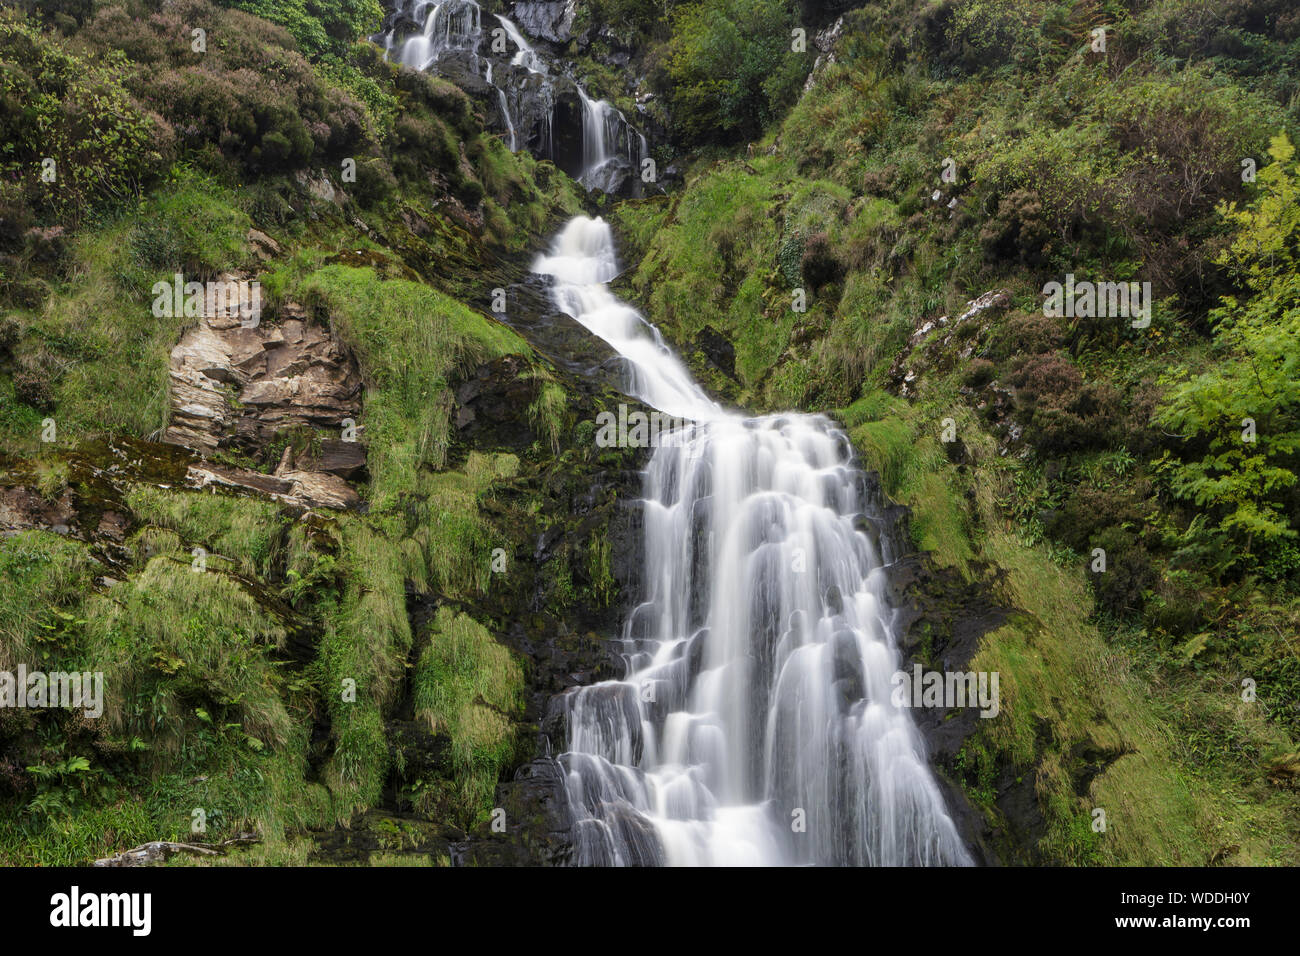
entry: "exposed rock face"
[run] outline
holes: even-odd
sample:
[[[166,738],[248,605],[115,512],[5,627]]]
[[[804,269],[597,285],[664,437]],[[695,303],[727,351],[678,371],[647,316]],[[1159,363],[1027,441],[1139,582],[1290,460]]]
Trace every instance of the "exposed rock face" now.
[[[573,37],[572,28],[576,12],[576,0],[566,0],[566,2],[518,2],[514,4],[513,18],[527,35],[555,43],[566,43]]]
[[[989,319],[1007,309],[1012,302],[1008,290],[992,290],[968,302],[962,313],[953,319],[946,315],[922,323],[909,339],[909,349],[900,353],[889,370],[888,380],[901,396],[909,396],[912,392],[912,384],[920,371],[951,368],[959,360],[965,361],[971,357]]]
[[[818,78],[826,67],[836,62],[835,48],[842,34],[843,17],[839,17],[831,26],[827,27],[816,34],[813,41],[818,53],[812,69],[805,82],[803,89],[806,93],[815,86]]]
[[[359,495],[341,477],[321,472],[281,469],[272,477],[255,471],[205,463],[189,466],[186,477],[186,486],[198,490],[215,487],[258,492],[285,503],[311,508],[323,507],[339,509],[357,508],[361,503]]]
[[[362,385],[355,361],[335,342],[328,329],[308,321],[302,308],[291,305],[281,308],[279,322],[248,327],[230,316],[206,315],[180,338],[171,355],[171,422],[163,439],[205,454],[226,448],[257,449],[268,445],[281,430],[295,426],[337,429],[346,420],[360,418]]]

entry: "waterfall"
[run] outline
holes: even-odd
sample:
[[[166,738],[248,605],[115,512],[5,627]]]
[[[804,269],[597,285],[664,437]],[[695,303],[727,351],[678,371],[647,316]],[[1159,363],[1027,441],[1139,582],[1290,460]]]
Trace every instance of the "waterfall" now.
[[[509,147],[512,152],[518,149],[515,125],[511,116],[506,95],[503,89],[496,87],[500,109],[506,126],[509,139]],[[493,68],[491,62],[486,63],[485,82],[493,86]]]
[[[606,140],[608,133],[608,124],[606,120],[609,106],[603,101],[593,101],[579,85],[578,90],[583,110],[583,163],[580,181],[586,184],[591,175],[607,161]]]
[[[604,100],[593,100],[581,86],[575,83],[583,109],[583,166],[579,179],[588,189],[598,184],[597,174],[609,161],[611,152],[621,153],[635,171],[647,151],[645,137],[631,126],[622,112]]]
[[[511,20],[501,15],[495,15],[505,31],[509,39],[515,44],[517,51],[512,60],[512,65],[522,66],[530,72],[536,74],[544,75],[548,72],[544,63]]]
[[[481,33],[481,12],[478,4],[470,0],[442,0],[442,2],[418,3],[410,15],[417,20],[421,11],[431,6],[421,34],[407,38],[398,59],[402,64],[421,70],[428,70],[444,52],[453,50],[476,51]]]
[[[601,219],[573,219],[532,268],[551,277],[554,304],[611,345],[625,360],[627,393],[683,421],[654,448],[644,478],[643,594],[625,620],[621,642],[625,677],[569,690],[559,699],[568,729],[566,750],[561,754],[578,864],[777,865],[949,865],[971,863],[927,763],[924,743],[908,713],[891,701],[891,678],[901,665],[884,590],[884,554],[856,526],[874,509],[847,437],[824,415],[789,414],[746,417],[711,401],[649,323],[605,288],[618,271],[611,231]]]
[[[593,99],[581,84],[557,70],[554,74],[543,56],[536,51],[513,21],[499,13],[493,15],[515,51],[507,62],[502,52],[479,52],[484,43],[481,8],[475,0],[398,0],[387,30],[374,39],[383,46],[386,59],[396,50],[399,64],[423,71],[438,70],[454,80],[465,78],[463,60],[471,62],[475,76],[482,72],[486,84],[494,89],[506,136],[512,151],[531,144],[541,158],[557,160],[554,129],[557,89],[572,86],[581,104],[581,168],[576,168],[576,151],[564,167],[588,189],[618,190],[630,181],[637,190],[641,186],[635,175],[649,148],[645,136],[628,122],[626,115],[603,99]],[[530,85],[520,83],[521,73],[512,77],[510,68],[520,68],[539,80]],[[421,24],[419,31],[401,40],[415,24]],[[503,70],[494,70],[491,57],[496,56]],[[528,110],[530,96],[540,109]]]

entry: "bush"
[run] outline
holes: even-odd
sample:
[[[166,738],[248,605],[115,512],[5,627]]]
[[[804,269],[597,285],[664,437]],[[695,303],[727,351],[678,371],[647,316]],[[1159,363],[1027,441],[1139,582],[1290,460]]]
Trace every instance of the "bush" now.
[[[1246,285],[1246,297],[1227,296],[1213,316],[1216,326],[1214,364],[1207,370],[1175,384],[1156,418],[1158,425],[1187,437],[1181,459],[1167,458],[1162,464],[1174,494],[1211,511],[1248,554],[1256,540],[1278,546],[1300,532],[1294,506],[1300,461],[1300,350],[1295,346],[1300,333],[1300,212],[1295,199],[1300,192],[1300,168],[1291,142],[1283,135],[1275,138],[1271,152],[1274,162],[1260,171],[1260,196],[1246,211],[1224,206],[1221,213],[1240,230],[1222,259]]]
[[[342,55],[350,42],[379,30],[384,12],[378,0],[222,0],[223,5],[232,6],[285,27],[303,52],[312,57],[319,57],[329,54]]]
[[[99,61],[71,54],[18,15],[0,12],[0,141],[6,145],[0,163],[0,179],[19,183],[23,204],[78,220],[94,203],[127,198],[164,168],[171,141],[171,130],[129,93],[119,77],[126,66],[120,54]],[[51,182],[41,178],[47,167],[55,176]]]
[[[1026,435],[1035,447],[1043,454],[1059,454],[1104,446],[1112,440],[1119,408],[1118,396],[1110,386],[1083,382],[1081,372],[1060,352],[1047,355],[1031,356],[1017,362],[1008,380],[1016,389],[1016,406],[1026,416]]]
[[[1098,533],[1090,543],[1088,562],[1089,574],[1100,609],[1116,616],[1125,616],[1141,611],[1145,603],[1145,593],[1155,580],[1154,563],[1152,556],[1133,533],[1110,526]],[[1100,573],[1094,572],[1091,551],[1096,548],[1104,549],[1106,557],[1106,570]]]
[[[1053,231],[1044,214],[1043,204],[1036,191],[1030,188],[1018,189],[999,199],[996,213],[981,227],[979,238],[987,259],[994,261],[1017,261],[1030,266],[1042,266],[1051,260],[1054,248]]]
[[[666,87],[660,91],[670,99],[673,116],[686,142],[733,141],[754,136],[795,98],[805,67],[805,56],[790,51],[793,18],[789,7],[780,0],[705,0],[675,10],[672,17],[673,35],[666,48]]]
[[[127,50],[132,61],[124,71],[131,93],[174,127],[181,147],[210,162],[209,143],[217,147],[221,165],[234,161],[246,172],[294,169],[372,152],[376,146],[374,124],[366,105],[345,90],[325,82],[296,48],[295,40],[281,27],[237,10],[226,10],[202,0],[178,0],[158,13],[134,0],[121,0],[101,8],[82,36],[100,48]],[[205,54],[191,51],[190,30],[193,23],[203,23],[210,37]]]
[[[1061,319],[1045,315],[1040,311],[1012,314],[995,332],[991,345],[991,353],[1000,358],[1006,358],[1016,355],[1036,355],[1053,352],[1064,344],[1066,337]]]

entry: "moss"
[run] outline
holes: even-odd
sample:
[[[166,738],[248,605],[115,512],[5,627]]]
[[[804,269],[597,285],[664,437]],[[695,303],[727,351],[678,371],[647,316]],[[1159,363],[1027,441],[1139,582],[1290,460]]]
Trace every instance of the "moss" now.
[[[527,353],[527,346],[514,332],[429,287],[404,280],[381,280],[373,270],[330,265],[307,276],[295,290],[298,295],[329,310],[343,339],[357,351],[370,390],[362,423],[370,452],[371,500],[377,508],[391,507],[400,493],[415,487],[420,468],[440,468],[445,464],[449,437],[448,417],[452,398],[447,385],[454,371],[504,355]]]
[[[483,626],[468,616],[441,607],[429,627],[428,642],[417,663],[413,679],[413,698],[417,717],[426,722],[432,732],[450,737],[455,776],[452,798],[458,817],[468,825],[488,817],[498,777],[516,754],[515,721],[522,717],[524,677],[522,668],[508,649],[497,643]]]

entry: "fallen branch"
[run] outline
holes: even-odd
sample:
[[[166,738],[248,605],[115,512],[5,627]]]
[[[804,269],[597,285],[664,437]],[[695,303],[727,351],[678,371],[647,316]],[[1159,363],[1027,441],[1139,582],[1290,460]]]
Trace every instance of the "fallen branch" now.
[[[219,856],[228,846],[250,844],[260,842],[260,835],[253,833],[242,833],[234,837],[216,844],[193,844],[164,841],[153,841],[110,857],[95,860],[92,865],[98,867],[125,867],[146,865],[165,860],[176,853],[185,852],[205,856]]]

